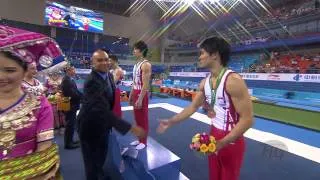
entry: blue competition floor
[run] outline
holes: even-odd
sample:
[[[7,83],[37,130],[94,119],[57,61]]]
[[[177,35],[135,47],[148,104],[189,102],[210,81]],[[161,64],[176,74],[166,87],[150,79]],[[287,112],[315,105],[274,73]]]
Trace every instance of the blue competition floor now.
[[[268,145],[248,138],[246,138],[247,145],[244,163],[241,172],[241,180],[281,180],[285,179],[296,180],[320,180],[320,164],[315,162],[279,149],[276,151]],[[160,135],[155,132],[158,123],[158,119],[171,117],[175,113],[162,108],[151,108],[149,111],[149,136],[181,158],[181,170],[189,179],[196,180],[203,180],[208,179],[207,159],[204,157],[199,157],[189,150],[188,146],[193,135],[198,132],[207,132],[209,128],[207,124],[191,119],[181,124],[170,129],[164,134]],[[277,135],[319,148],[320,148],[320,133],[275,122],[260,118],[256,118],[256,122],[253,128],[259,130]],[[56,140],[60,147],[61,163],[64,179],[71,180],[75,179],[79,180],[84,179],[82,160],[79,149],[75,150],[63,150],[63,136],[57,136]],[[160,103],[167,103],[181,107],[185,107],[191,103],[188,101],[172,98],[161,99],[159,98],[153,98],[149,104]],[[124,118],[133,123],[133,112],[129,110],[123,112]],[[127,103],[123,103],[122,106],[127,106]],[[202,110],[197,111],[202,113]]]
[[[243,168],[241,172],[241,179],[248,180],[263,179],[267,180],[271,179],[275,180],[290,179],[317,179],[319,176],[318,170],[320,169],[320,164],[313,162],[287,152],[279,150],[278,154],[269,154],[268,145],[246,138],[247,145],[245,159]],[[165,134],[161,135],[156,134],[155,131],[158,123],[154,117],[163,118],[173,116],[175,113],[159,108],[155,108],[149,110],[150,136],[169,149],[182,159],[182,171],[188,178],[198,180],[208,179],[207,161],[205,157],[199,157],[189,150],[188,146],[193,135],[199,132],[208,132],[209,126],[206,124],[193,120],[194,119],[186,120],[184,123],[174,127]],[[125,111],[125,118],[130,118],[132,115],[132,111]],[[295,170],[299,168],[299,172]]]
[[[255,121],[256,120],[254,125],[253,128],[268,132],[285,137],[314,146],[319,147],[320,149],[320,132],[317,132],[285,124],[279,123],[262,118],[255,117]],[[167,103],[182,107],[188,106],[190,103],[190,101],[173,98],[161,99],[163,98],[155,98],[151,100],[150,104],[153,103]],[[199,108],[198,112],[202,113],[204,112],[200,109]],[[123,103],[123,105],[127,106],[127,103]]]

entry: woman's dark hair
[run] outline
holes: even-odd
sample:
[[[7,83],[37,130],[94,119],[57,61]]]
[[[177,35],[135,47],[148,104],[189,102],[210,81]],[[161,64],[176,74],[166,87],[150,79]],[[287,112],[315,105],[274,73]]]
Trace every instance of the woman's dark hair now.
[[[148,48],[147,44],[143,41],[139,41],[137,42],[132,46],[136,49],[139,49],[140,51],[143,55],[143,57],[146,57],[148,52]]]
[[[231,49],[230,46],[227,41],[226,41],[222,38],[217,37],[213,37],[205,40],[200,44],[200,48],[204,49],[207,52],[211,55],[214,53],[218,52],[220,56],[221,60],[221,64],[225,67],[226,67],[230,59],[230,53]]]
[[[117,63],[119,63],[118,59],[116,55],[111,55],[108,57]]]
[[[27,63],[20,58],[16,56],[12,53],[8,51],[0,51],[0,53],[4,55],[5,57],[13,60],[14,61],[23,68],[24,71],[27,71],[28,65]]]

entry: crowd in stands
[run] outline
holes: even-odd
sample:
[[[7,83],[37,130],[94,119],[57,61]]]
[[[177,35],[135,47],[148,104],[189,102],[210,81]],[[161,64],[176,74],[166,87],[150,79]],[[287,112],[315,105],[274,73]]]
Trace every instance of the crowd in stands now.
[[[290,3],[271,10],[270,13],[266,12],[262,14],[258,14],[259,20],[255,18],[251,17],[240,20],[240,22],[250,33],[250,29],[257,28],[261,28],[284,21],[307,15],[318,13],[320,12],[319,5],[314,0],[302,1],[296,0],[290,2]],[[269,30],[264,32],[263,31],[252,34],[250,36],[246,35],[240,35],[234,36],[226,31],[220,31],[220,35],[221,35],[234,45],[248,45],[256,43],[261,43],[278,39],[284,39],[290,37],[290,35],[303,35],[311,33],[306,30],[306,32],[289,32],[286,26],[271,33]],[[169,45],[169,47],[182,48],[195,47],[200,42],[196,39],[185,39],[181,37],[174,34],[170,34],[167,39],[173,40],[178,42]],[[239,32],[244,29],[234,22],[234,26],[229,27],[231,32]]]
[[[169,47],[176,47],[185,48],[190,47],[194,47],[200,42],[196,39],[185,39],[172,33],[172,35],[171,33],[168,37],[169,40],[177,41],[175,43],[171,43],[170,42]]]
[[[85,69],[90,69],[91,67],[91,53],[75,52],[66,52],[65,55],[66,55],[66,59],[73,65],[78,68]],[[126,60],[128,55],[129,54],[115,54],[119,59]]]
[[[82,55],[78,55],[80,56],[66,56],[66,59],[74,66],[81,69],[90,69],[91,67],[91,65],[90,56]]]
[[[301,73],[316,74],[320,74],[320,53],[316,54],[289,53],[273,52],[270,57],[266,58],[261,58],[254,56],[240,56],[242,57],[234,56],[231,57],[231,62],[229,63],[229,67],[238,72],[247,73]],[[153,73],[174,72],[207,72],[207,69],[198,68],[196,64],[190,64],[188,65],[172,65],[168,66],[162,65],[153,65]],[[90,58],[88,57],[67,57],[75,67],[83,69],[90,69],[91,65]],[[133,68],[133,65],[120,65],[126,72],[131,72]]]
[[[320,72],[320,53],[316,54],[307,54],[309,55],[303,54],[285,53],[273,52],[270,59],[267,63],[256,62],[249,67],[248,69],[244,69],[244,72],[267,73],[298,73],[319,74]]]
[[[229,64],[230,68],[237,72],[248,73],[301,73],[316,74],[320,74],[320,53],[310,53],[306,52],[302,53],[298,52],[271,52],[270,54],[266,53],[260,54],[259,53],[243,55],[232,55]],[[177,65],[169,66],[169,72],[207,72],[207,69],[198,68],[196,64],[189,65]],[[195,59],[198,57],[194,57]]]
[[[281,7],[278,7],[274,9],[272,9],[270,13],[266,13],[259,15],[260,21],[257,21],[257,19],[251,18],[246,19],[242,24],[243,24],[245,28],[259,28],[264,26],[264,24],[271,24],[283,21],[287,21],[287,20],[306,15],[319,11],[319,7],[317,7],[315,2],[314,0],[310,0],[304,1],[296,0],[294,1],[293,1],[288,4],[287,3]]]
[[[314,0],[302,1],[296,0],[285,5],[281,6],[259,15],[259,20],[253,17],[247,18],[241,21],[241,25],[249,31],[255,28],[260,28],[281,22],[290,20],[295,18],[320,12],[318,7],[315,5]],[[288,27],[283,27],[284,29],[279,29],[279,31],[271,33],[268,31],[264,33],[259,32],[251,35],[251,37],[241,36],[233,37],[229,38],[226,32],[221,34],[228,39],[232,44],[241,45],[248,45],[256,43],[266,42],[272,40],[288,38],[290,34],[294,34],[291,32],[289,33],[286,29]],[[233,32],[238,32],[244,29],[236,24],[229,29]],[[305,34],[307,32],[298,32],[293,35]]]

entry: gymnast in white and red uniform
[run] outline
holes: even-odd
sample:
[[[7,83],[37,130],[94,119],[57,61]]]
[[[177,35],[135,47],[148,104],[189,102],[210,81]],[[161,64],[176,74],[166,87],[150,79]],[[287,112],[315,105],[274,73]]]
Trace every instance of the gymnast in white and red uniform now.
[[[115,99],[113,109],[114,114],[118,116],[120,118],[122,117],[121,104],[121,100],[120,95],[121,97],[121,92],[119,86],[123,78],[124,74],[123,70],[119,66],[119,64],[117,56],[113,55],[110,55],[109,58],[109,64],[110,72],[113,76],[116,87],[115,92]]]
[[[214,136],[217,140],[216,147],[216,152],[208,157],[209,161],[209,180],[238,180],[239,177],[245,150],[245,144],[243,134],[253,125],[253,111],[252,105],[246,84],[240,75],[227,68],[227,64],[230,58],[230,46],[223,38],[213,37],[202,42],[200,48],[199,67],[206,68],[211,71],[211,75],[201,81],[196,97],[193,99],[192,103],[181,112],[169,119],[161,120],[157,132],[162,133],[168,128],[180,122],[189,118],[203,103],[206,100],[210,107],[208,111],[208,115],[211,120],[211,130],[210,134]]]
[[[148,48],[145,42],[141,41],[137,41],[134,45],[133,55],[137,58],[137,62],[134,67],[133,72],[133,84],[131,92],[129,98],[129,104],[134,106],[134,114],[135,120],[138,126],[142,127],[147,134],[149,129],[148,122],[148,93],[150,84],[150,80],[152,71],[151,63],[144,58],[147,56]],[[137,141],[132,142],[131,145],[136,146],[137,151],[145,148],[147,143],[147,138],[142,138]]]

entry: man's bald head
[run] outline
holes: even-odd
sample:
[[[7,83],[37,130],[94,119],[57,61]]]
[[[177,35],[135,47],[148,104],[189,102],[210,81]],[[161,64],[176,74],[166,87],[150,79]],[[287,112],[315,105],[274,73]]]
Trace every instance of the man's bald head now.
[[[95,50],[92,56],[92,59],[97,58],[105,58],[105,57],[109,58],[109,55],[108,54],[105,50],[101,49],[97,49],[99,50]]]
[[[95,70],[99,72],[107,72],[108,70],[108,62],[109,58],[107,52],[101,49],[99,49],[95,51],[92,56],[92,65],[94,69]]]

